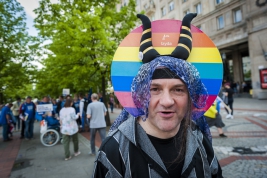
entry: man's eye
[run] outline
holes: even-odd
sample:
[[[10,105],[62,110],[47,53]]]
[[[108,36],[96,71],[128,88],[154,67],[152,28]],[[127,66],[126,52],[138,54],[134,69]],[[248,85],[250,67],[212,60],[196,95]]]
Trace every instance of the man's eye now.
[[[175,89],[176,92],[184,92],[184,90],[179,88]]]
[[[157,89],[159,88],[152,88],[149,90],[153,92],[154,90],[154,92],[159,90]]]

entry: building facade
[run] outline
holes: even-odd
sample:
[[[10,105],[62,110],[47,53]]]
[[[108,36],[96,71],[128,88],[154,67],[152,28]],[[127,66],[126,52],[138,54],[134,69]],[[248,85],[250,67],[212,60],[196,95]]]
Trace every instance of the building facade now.
[[[224,67],[224,81],[227,81],[238,84],[241,92],[247,92],[252,91],[252,97],[260,99],[267,99],[267,0],[136,0],[136,12],[144,12],[152,21],[162,19],[181,19],[188,13],[198,13],[198,15],[192,22],[192,24],[198,27],[210,37],[218,48],[222,56]],[[118,8],[127,4],[129,0],[121,0],[121,4],[118,4]]]

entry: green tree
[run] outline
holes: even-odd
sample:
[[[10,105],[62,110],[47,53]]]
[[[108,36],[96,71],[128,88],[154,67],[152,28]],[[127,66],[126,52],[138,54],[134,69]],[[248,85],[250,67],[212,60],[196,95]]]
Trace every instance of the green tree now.
[[[40,0],[40,8],[34,9],[37,16],[35,20],[35,27],[40,30],[40,36],[45,40],[50,40],[50,44],[45,46],[50,52],[43,63],[45,67],[39,74],[37,88],[44,93],[50,92],[52,96],[61,93],[63,88],[70,88],[72,93],[80,91],[87,91],[91,88],[96,89],[99,85],[102,91],[103,98],[105,98],[105,90],[107,81],[110,77],[110,67],[112,59],[120,41],[124,38],[135,25],[136,20],[135,5],[135,0],[130,0],[128,5],[117,11],[116,6],[120,1],[94,0],[60,0],[59,3],[54,4],[47,0]],[[107,123],[111,124],[108,118]]]
[[[15,96],[18,89],[21,89],[31,82],[34,78],[35,72],[34,66],[29,62],[33,60],[32,55],[35,48],[34,39],[27,34],[26,29],[26,16],[23,7],[15,0],[0,0],[0,65],[0,103],[4,102],[7,98]]]

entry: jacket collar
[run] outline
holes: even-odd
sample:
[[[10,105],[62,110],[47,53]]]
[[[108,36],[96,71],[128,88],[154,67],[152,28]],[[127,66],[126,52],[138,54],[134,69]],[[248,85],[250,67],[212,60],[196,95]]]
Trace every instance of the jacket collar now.
[[[130,116],[130,118],[128,119],[119,126],[118,128],[122,133],[126,137],[135,145],[140,148],[152,159],[163,169],[167,172],[167,170],[164,164],[161,159],[156,150],[152,144],[146,133],[144,129],[139,125],[134,117]]]

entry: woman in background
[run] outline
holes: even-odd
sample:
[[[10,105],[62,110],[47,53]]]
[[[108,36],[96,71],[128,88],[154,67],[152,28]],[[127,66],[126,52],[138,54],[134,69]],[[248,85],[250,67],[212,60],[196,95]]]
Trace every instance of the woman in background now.
[[[226,125],[222,122],[222,118],[219,112],[219,108],[218,110],[216,109],[220,107],[219,106],[220,102],[220,101],[216,99],[212,106],[206,111],[204,115],[209,126],[210,127],[215,126],[217,129],[219,133],[219,136],[223,138],[226,138],[227,137],[224,133],[222,128]],[[218,107],[216,107],[217,105]]]
[[[111,111],[112,114],[113,112],[114,105],[115,103],[113,94],[110,94],[109,103]]]
[[[81,152],[79,151],[78,131],[78,126],[76,120],[79,116],[81,114],[77,113],[76,115],[75,109],[72,107],[73,103],[72,99],[66,99],[66,101],[63,108],[60,110],[60,114],[61,132],[63,136],[63,142],[65,154],[65,161],[71,159],[70,151],[69,149],[69,145],[71,137],[72,137],[74,148],[74,156],[78,156]]]

